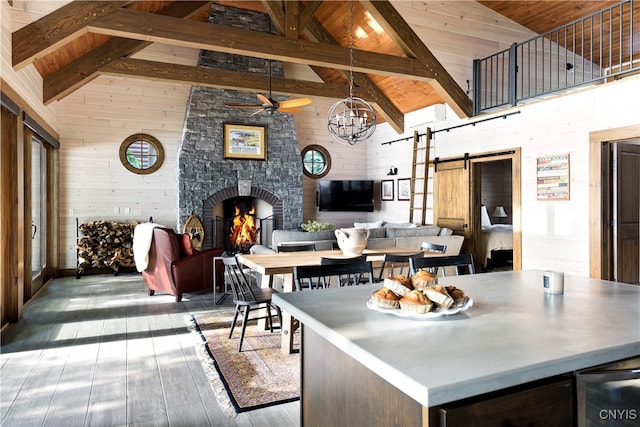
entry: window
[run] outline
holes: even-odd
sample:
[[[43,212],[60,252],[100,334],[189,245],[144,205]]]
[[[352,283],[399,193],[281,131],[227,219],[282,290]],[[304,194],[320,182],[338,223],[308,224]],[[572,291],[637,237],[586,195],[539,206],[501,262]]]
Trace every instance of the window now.
[[[162,165],[164,158],[164,151],[160,142],[155,138],[146,134],[134,134],[124,140],[120,147],[120,159],[124,167],[130,171],[137,174],[149,174],[155,172]]]
[[[331,159],[328,151],[323,147],[319,145],[309,145],[302,150],[303,173],[307,176],[315,179],[323,177],[329,172],[331,165]]]

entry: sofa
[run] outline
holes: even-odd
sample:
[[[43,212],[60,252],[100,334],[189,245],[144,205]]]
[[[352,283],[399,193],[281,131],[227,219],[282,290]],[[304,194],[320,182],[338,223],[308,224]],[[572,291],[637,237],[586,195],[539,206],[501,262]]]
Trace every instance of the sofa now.
[[[176,233],[172,229],[157,227],[152,230],[152,239],[148,255],[148,264],[142,272],[142,276],[148,288],[148,292],[151,296],[158,292],[174,295],[176,302],[180,302],[183,294],[203,290],[213,290],[214,283],[213,272],[213,258],[222,255],[222,249],[207,249],[200,252],[193,249],[189,235]],[[216,273],[215,284],[219,285],[223,283],[223,267],[221,263],[216,265]]]
[[[379,221],[372,223],[354,223],[354,228],[368,228],[369,234],[367,249],[379,249],[400,247],[419,250],[422,243],[428,242],[447,246],[446,255],[459,255],[464,241],[464,236],[453,235],[452,229],[438,227],[434,225],[426,225],[420,226],[409,223],[395,223]],[[307,232],[299,230],[274,230],[272,234],[271,247],[256,245],[251,248],[251,253],[274,253],[278,244],[309,242],[314,242],[317,250],[330,250],[337,241],[334,231]]]

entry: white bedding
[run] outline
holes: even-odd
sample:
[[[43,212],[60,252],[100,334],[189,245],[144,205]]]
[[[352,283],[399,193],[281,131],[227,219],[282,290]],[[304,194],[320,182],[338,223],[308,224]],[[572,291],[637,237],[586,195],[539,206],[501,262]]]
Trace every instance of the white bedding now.
[[[483,226],[482,231],[483,247],[485,251],[483,258],[486,266],[492,250],[498,250],[513,249],[513,228],[512,224],[496,224],[488,226]]]

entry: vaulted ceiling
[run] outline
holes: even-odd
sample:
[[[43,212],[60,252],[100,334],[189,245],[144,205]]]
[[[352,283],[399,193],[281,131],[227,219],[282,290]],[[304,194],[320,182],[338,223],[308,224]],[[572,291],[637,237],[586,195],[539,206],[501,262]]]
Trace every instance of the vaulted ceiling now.
[[[125,76],[255,92],[269,90],[268,76],[130,58],[134,54],[154,42],[258,57],[292,63],[309,65],[323,82],[273,78],[271,86],[274,93],[289,95],[325,96],[338,99],[346,97],[350,64],[349,53],[350,1],[221,0],[216,3],[270,14],[275,34],[259,33],[207,23],[211,1],[148,1],[74,1],[13,33],[12,42],[13,65],[16,70],[33,63],[43,78],[43,100],[45,104],[62,99],[101,74]],[[362,0],[353,2],[353,27],[367,32],[367,37],[353,38],[353,70],[354,94],[370,101],[381,116],[398,132],[403,132],[405,114],[433,104],[446,103],[461,117],[469,117],[472,111],[471,100],[405,21],[387,0]],[[479,1],[484,5],[539,33],[573,21],[616,2],[598,1]]]

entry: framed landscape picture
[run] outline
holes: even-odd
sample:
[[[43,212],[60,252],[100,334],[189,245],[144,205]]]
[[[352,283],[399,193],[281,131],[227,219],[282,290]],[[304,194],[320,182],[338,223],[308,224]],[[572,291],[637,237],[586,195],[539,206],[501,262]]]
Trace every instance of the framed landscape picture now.
[[[398,200],[410,200],[411,190],[411,178],[407,178],[403,179],[398,179]]]
[[[382,180],[381,183],[381,200],[384,201],[393,201],[394,199],[394,180]]]
[[[266,160],[266,126],[262,125],[246,125],[230,123],[224,123],[224,158],[235,159],[249,159]]]

